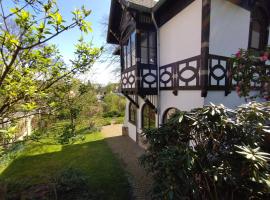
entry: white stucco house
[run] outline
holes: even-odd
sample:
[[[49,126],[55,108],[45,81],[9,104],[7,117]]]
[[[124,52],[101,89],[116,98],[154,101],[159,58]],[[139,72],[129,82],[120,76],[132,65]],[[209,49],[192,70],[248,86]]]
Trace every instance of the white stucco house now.
[[[210,103],[221,104],[232,108],[246,102],[243,98],[239,97],[233,89],[235,82],[229,76],[231,67],[228,59],[241,48],[246,49],[250,48],[260,51],[270,44],[269,30],[270,14],[270,0],[112,0],[110,13],[107,42],[118,46],[114,54],[121,56],[121,91],[126,97],[127,101],[124,127],[128,130],[128,135],[136,142],[140,142],[140,134],[144,128],[157,127],[166,121],[175,110],[187,111],[197,107],[201,107]]]

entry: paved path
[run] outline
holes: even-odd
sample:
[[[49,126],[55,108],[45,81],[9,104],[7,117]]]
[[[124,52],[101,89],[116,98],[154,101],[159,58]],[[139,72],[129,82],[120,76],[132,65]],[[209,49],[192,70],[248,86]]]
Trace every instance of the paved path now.
[[[111,126],[106,126],[102,128],[102,132],[108,144],[114,153],[118,156],[127,172],[133,191],[133,199],[138,200],[147,200],[151,198],[149,192],[151,188],[151,184],[152,182],[150,177],[146,175],[145,171],[139,164],[138,159],[145,151],[140,147],[132,140],[127,136],[122,136],[121,131],[122,133],[122,125],[109,125]]]

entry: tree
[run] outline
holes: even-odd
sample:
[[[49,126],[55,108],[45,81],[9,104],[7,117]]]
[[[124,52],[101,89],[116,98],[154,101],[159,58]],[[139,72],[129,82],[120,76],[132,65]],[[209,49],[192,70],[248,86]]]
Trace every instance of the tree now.
[[[84,7],[72,12],[73,16],[71,23],[66,23],[59,11],[56,0],[12,0],[13,8],[8,12],[4,9],[3,0],[0,0],[0,20],[3,24],[0,28],[0,122],[4,119],[12,119],[16,118],[14,114],[20,112],[26,115],[33,114],[33,111],[47,111],[48,107],[53,107],[54,103],[51,97],[55,91],[54,85],[63,79],[67,80],[75,74],[86,72],[100,55],[102,50],[101,48],[93,48],[91,43],[87,43],[81,38],[76,46],[75,57],[71,62],[71,66],[66,65],[63,61],[59,52],[54,45],[47,45],[47,42],[64,32],[77,27],[83,32],[87,33],[91,31],[90,23],[85,20],[92,13]]]

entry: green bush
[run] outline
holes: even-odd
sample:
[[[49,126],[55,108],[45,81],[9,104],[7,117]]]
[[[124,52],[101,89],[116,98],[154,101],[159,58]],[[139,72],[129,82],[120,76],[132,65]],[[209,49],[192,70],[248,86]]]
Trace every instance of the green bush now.
[[[58,200],[59,199],[67,200],[80,199],[94,199],[93,196],[90,191],[88,181],[87,182],[88,177],[85,174],[78,170],[71,168],[67,168],[62,171],[57,175],[54,177],[52,181],[55,188],[54,189]]]
[[[28,184],[29,180],[27,178],[19,180],[15,182],[1,182],[0,187],[0,192],[2,192],[3,198],[12,200],[19,199],[40,199],[63,200],[87,200],[92,199],[90,200],[98,199],[99,192],[97,191],[94,192],[90,190],[89,182],[88,181],[88,177],[84,173],[79,170],[69,167],[59,172],[46,183],[30,185]]]
[[[109,118],[115,117],[119,117],[123,116],[123,113],[122,113],[118,111],[114,110],[112,111],[106,112],[101,116],[105,118],[111,117]]]
[[[147,130],[145,133],[149,146],[147,153],[141,157],[141,162],[149,171],[153,173],[154,180],[153,195],[153,199],[211,199],[270,199],[269,164],[269,154],[265,153],[267,145],[265,141],[265,136],[270,132],[268,127],[270,116],[270,102],[265,103],[251,103],[234,110],[227,109],[223,106],[218,106],[212,105],[186,112],[176,114],[169,122],[158,129]]]
[[[59,137],[58,135],[58,142],[61,144],[66,144],[70,143],[73,137],[75,137],[75,126],[71,124],[69,124],[65,126],[63,132]]]

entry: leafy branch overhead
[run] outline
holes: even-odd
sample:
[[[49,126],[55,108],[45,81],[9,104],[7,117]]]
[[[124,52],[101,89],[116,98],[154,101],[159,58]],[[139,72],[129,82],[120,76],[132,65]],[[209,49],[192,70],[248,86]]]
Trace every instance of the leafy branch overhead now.
[[[60,34],[76,27],[85,33],[92,32],[91,23],[86,20],[92,12],[83,7],[72,12],[72,20],[68,23],[62,16],[58,8],[56,0],[14,0],[10,2],[12,9],[7,10],[4,5],[4,1],[0,0],[0,20],[1,24],[0,31],[0,120],[6,118],[12,119],[17,112],[33,112],[33,110],[46,110],[47,105],[46,101],[53,93],[53,86],[58,82],[64,79],[70,79],[74,74],[83,73],[89,70],[99,56],[101,55],[102,49],[93,47],[92,43],[87,43],[81,38],[75,48],[74,58],[71,62],[71,66],[68,66],[63,60],[56,46],[47,44],[47,42],[56,37]]]

